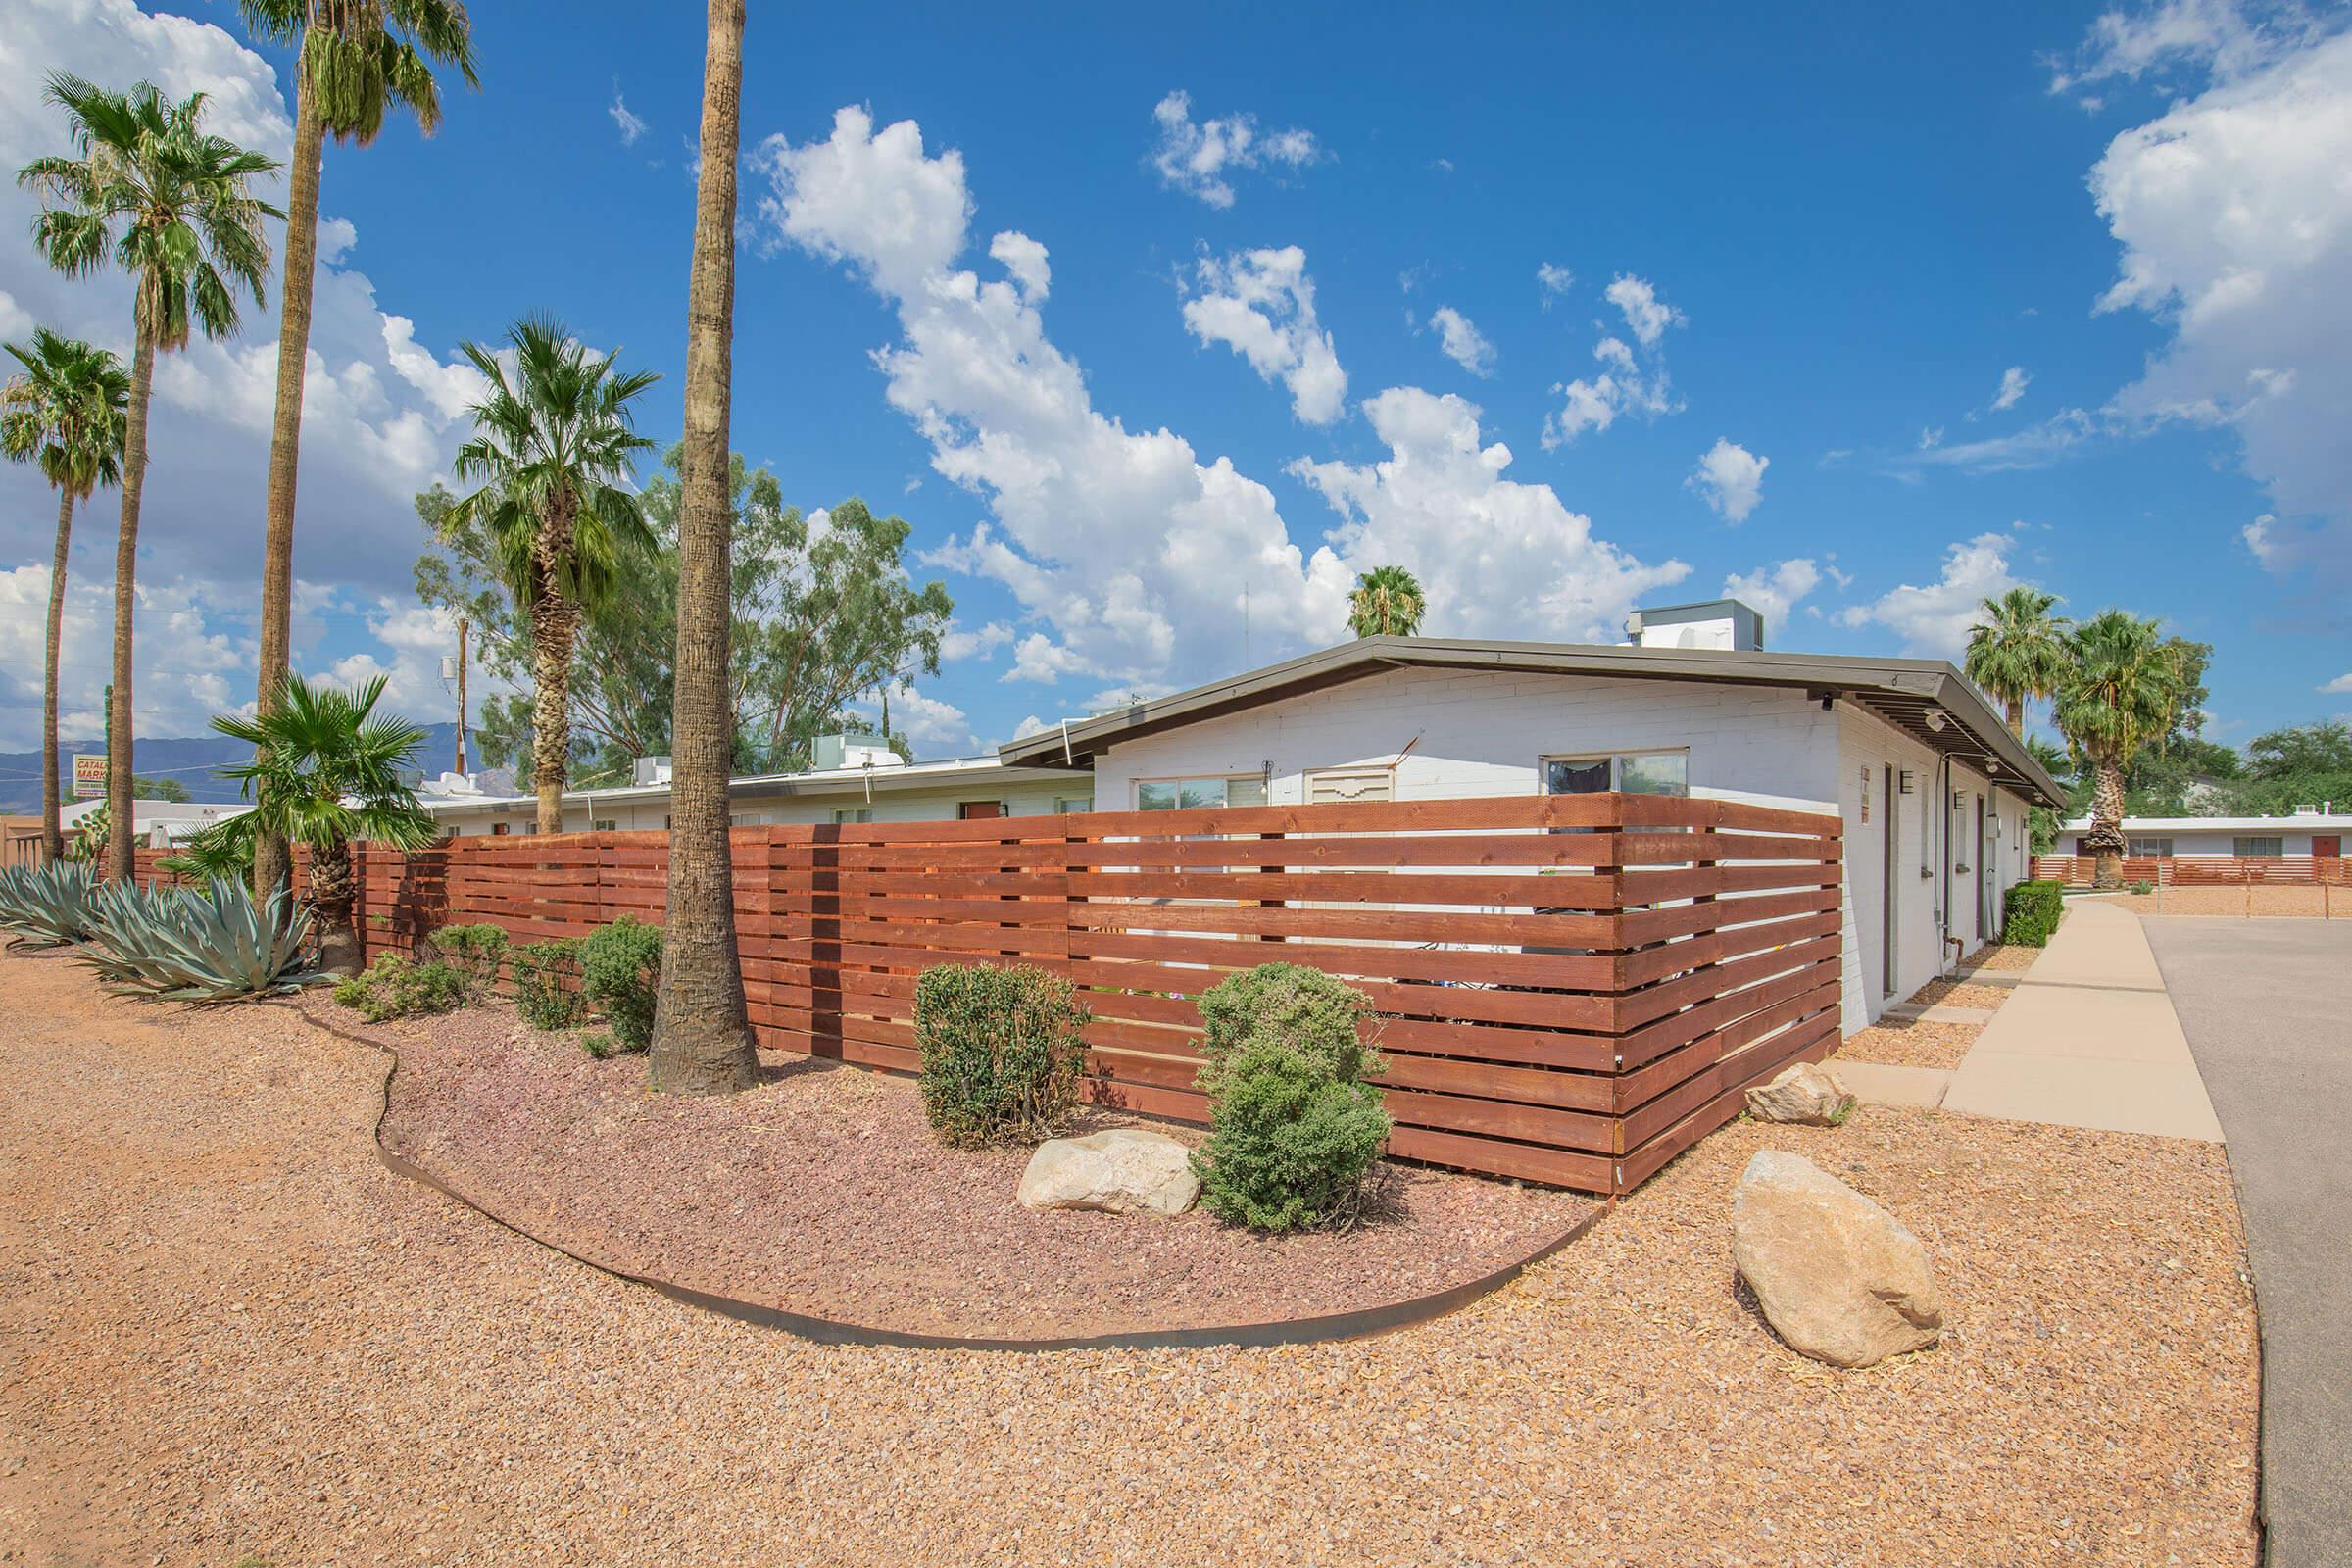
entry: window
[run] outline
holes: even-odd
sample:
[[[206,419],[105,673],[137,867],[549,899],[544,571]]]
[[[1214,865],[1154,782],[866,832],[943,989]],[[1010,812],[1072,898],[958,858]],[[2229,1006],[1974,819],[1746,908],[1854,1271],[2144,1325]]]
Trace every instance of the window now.
[[[1688,751],[1620,754],[1578,758],[1547,758],[1544,760],[1544,794],[1601,793],[1612,789],[1623,793],[1681,796],[1688,794]]]
[[[1136,784],[1138,810],[1196,809],[1228,807],[1250,807],[1266,805],[1266,793],[1262,779],[1255,775],[1143,781]]]
[[[492,823],[491,832],[494,836],[504,836],[510,833],[510,825],[506,822],[500,821]]]
[[[2171,858],[2175,853],[2173,837],[2168,836],[2129,836],[2127,854],[2134,858]]]
[[[872,808],[835,808],[832,813],[833,822],[837,825],[869,823],[873,820]]]
[[[1057,797],[1054,803],[1055,814],[1075,814],[1091,812],[1093,808],[1093,799],[1090,795]]]
[[[593,830],[601,832],[610,832],[617,830],[617,823],[615,818],[593,819]]]
[[[2278,858],[2283,855],[2283,837],[2274,835],[2266,836],[2234,836],[2232,854],[2239,858]]]
[[[730,827],[740,827],[764,825],[764,817],[760,813],[751,812],[747,813],[730,813],[729,821]]]

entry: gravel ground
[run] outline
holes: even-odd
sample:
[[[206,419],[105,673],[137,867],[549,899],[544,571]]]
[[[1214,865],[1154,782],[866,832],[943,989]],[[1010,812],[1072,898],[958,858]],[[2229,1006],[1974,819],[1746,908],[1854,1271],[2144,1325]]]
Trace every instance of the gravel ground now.
[[[2006,971],[2027,969],[2040,956],[2045,949],[2022,945],[1996,943],[1983,946],[1964,960],[1963,967],[1981,967]]]
[[[1833,1063],[1838,1059],[1938,1068],[1956,1068],[1983,1030],[1983,1025],[1917,1021],[1889,1020],[1863,1030],[1848,1038],[1831,1059]]]
[[[2222,1150],[2200,1144],[1867,1108],[1839,1131],[1735,1125],[1705,1141],[1570,1248],[1461,1314],[1373,1340],[1283,1349],[1017,1354],[832,1348],[718,1320],[566,1262],[381,1169],[368,1144],[381,1060],[275,1009],[187,1013],[103,997],[67,961],[0,957],[0,1562],[223,1568],[249,1552],[279,1568],[364,1565],[1446,1563],[1488,1565],[2251,1564],[2256,1363],[2238,1223]],[[1951,1324],[1942,1348],[1859,1374],[1822,1368],[1780,1347],[1734,1286],[1727,1233],[1730,1187],[1748,1154],[1767,1144],[1806,1152],[1896,1208],[1936,1259]]]
[[[498,1215],[603,1263],[722,1295],[867,1326],[978,1339],[1049,1339],[1267,1322],[1385,1305],[1479,1280],[1552,1245],[1598,1205],[1576,1195],[1383,1162],[1376,1214],[1351,1231],[1265,1239],[1196,1210],[1174,1218],[1023,1209],[1013,1197],[1031,1151],[957,1152],[941,1147],[928,1129],[913,1081],[775,1053],[764,1059],[768,1083],[740,1097],[686,1101],[647,1094],[643,1056],[592,1060],[569,1036],[529,1030],[508,1004],[372,1028],[320,995],[304,1004],[340,1027],[389,1040],[400,1054],[385,1141]],[[1073,1133],[1136,1121],[1089,1113]],[[1200,1130],[1165,1124],[1161,1129],[1192,1144]]]
[[[1964,1007],[1997,1009],[2012,995],[2008,987],[1964,983],[1938,979],[1930,982],[1918,990],[1910,1000],[1924,1005],[1944,1004]]]
[[[2178,916],[2237,916],[2318,918],[2328,915],[2337,919],[2352,918],[2352,887],[2257,886],[2252,888],[2208,886],[2204,887],[2168,887],[2146,895],[2115,895],[2110,901],[2140,914]]]

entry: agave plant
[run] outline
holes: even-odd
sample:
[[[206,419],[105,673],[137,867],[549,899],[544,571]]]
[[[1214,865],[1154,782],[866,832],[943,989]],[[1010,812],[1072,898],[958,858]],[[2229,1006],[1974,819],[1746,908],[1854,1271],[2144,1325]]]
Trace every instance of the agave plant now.
[[[281,889],[259,906],[243,882],[215,877],[206,891],[176,889],[143,890],[129,884],[108,884],[96,898],[97,918],[83,956],[107,979],[110,989],[194,1003],[217,1003],[292,991],[326,978],[316,966],[311,916]]]
[[[84,941],[90,936],[96,913],[93,896],[97,885],[91,866],[85,863],[59,861],[36,866],[17,866],[0,870],[0,929],[13,933],[17,943],[30,947],[54,947]]]

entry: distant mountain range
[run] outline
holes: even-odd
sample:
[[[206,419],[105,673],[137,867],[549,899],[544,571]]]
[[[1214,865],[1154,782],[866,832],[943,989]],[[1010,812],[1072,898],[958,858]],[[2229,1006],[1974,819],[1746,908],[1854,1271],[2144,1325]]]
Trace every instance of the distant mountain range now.
[[[215,769],[239,762],[251,755],[250,749],[226,737],[217,735],[179,738],[138,738],[133,746],[134,772],[142,776],[176,779],[186,787],[192,802],[224,803],[240,800],[237,784],[219,776]],[[0,814],[37,814],[41,807],[38,750],[0,754]],[[455,724],[445,722],[424,727],[427,737],[415,756],[423,776],[436,776],[454,763]],[[60,784],[69,802],[72,798],[72,755],[103,751],[103,742],[93,739],[60,742]]]

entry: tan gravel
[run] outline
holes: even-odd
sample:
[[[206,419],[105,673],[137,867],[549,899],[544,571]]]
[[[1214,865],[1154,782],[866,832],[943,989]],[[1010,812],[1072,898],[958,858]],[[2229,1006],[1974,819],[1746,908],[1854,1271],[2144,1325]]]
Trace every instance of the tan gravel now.
[[[2142,915],[2213,917],[2352,918],[2352,887],[2257,886],[2250,889],[2230,886],[2177,887],[2170,886],[2148,895],[2112,895],[2110,901]]]
[[[2221,1149],[2207,1145],[1867,1108],[1840,1131],[1736,1125],[1708,1139],[1558,1256],[1464,1313],[1375,1340],[1285,1349],[1009,1354],[831,1348],[718,1320],[566,1262],[381,1169],[368,1146],[380,1061],[273,1009],[186,1013],[106,998],[64,960],[0,957],[0,1562],[224,1567],[248,1552],[281,1568],[368,1565],[1446,1563],[1490,1565],[2253,1564],[2254,1343],[2238,1224]],[[1782,1348],[1734,1287],[1727,1237],[1728,1192],[1746,1155],[1765,1144],[1803,1152],[1893,1207],[1927,1244],[1944,1283],[1950,1326],[1943,1348],[1859,1374],[1832,1372]]]
[[[1993,943],[1980,948],[1964,960],[1962,967],[2011,971],[2028,969],[2046,949],[2015,944]]]
[[[1832,1058],[1833,1065],[1838,1059],[1937,1068],[1956,1068],[1983,1030],[1984,1025],[1920,1021],[1886,1020],[1848,1037]]]
[[[1930,982],[1918,990],[1910,1000],[1924,1005],[1941,1004],[1974,1008],[1996,1009],[2010,998],[2011,990],[2006,987],[1937,979]]]

